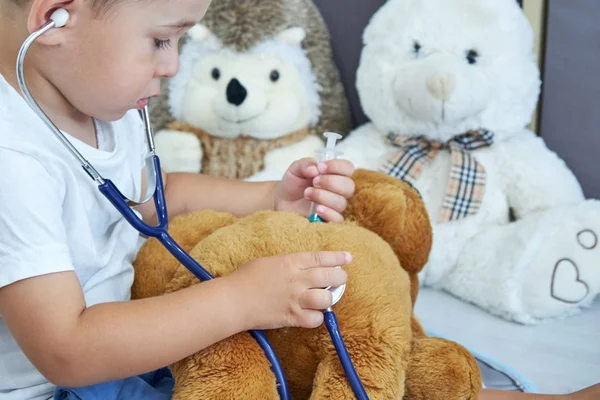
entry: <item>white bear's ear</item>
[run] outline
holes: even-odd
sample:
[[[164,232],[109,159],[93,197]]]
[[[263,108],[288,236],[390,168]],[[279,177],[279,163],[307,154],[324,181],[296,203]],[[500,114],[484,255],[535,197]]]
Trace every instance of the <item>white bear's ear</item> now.
[[[300,45],[307,35],[303,27],[292,27],[284,30],[277,35],[276,39],[284,43],[291,45]]]
[[[192,41],[201,42],[213,36],[212,32],[204,25],[200,23],[198,23],[189,30],[188,33],[189,36]]]

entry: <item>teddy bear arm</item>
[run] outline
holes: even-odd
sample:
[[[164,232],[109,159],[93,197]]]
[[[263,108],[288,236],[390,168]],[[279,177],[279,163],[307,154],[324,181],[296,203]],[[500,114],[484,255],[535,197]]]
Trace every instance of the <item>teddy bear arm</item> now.
[[[549,149],[542,139],[530,132],[523,137],[518,137],[503,145],[502,153],[503,157],[501,169],[508,172],[506,176],[507,194],[508,201],[517,218],[522,217],[531,212],[539,211],[561,205],[576,203],[584,199],[583,191],[577,179],[565,162],[554,152]]]
[[[203,152],[201,143],[198,137],[192,133],[173,130],[162,130],[157,132],[154,138],[155,146],[155,151],[160,160],[162,169],[166,172],[183,172],[200,173],[202,168],[202,162]]]

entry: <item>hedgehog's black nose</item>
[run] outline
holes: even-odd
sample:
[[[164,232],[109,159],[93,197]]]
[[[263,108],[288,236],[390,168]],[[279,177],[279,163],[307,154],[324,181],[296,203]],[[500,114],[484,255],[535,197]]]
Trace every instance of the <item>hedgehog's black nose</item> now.
[[[245,87],[234,77],[229,83],[226,89],[226,94],[228,102],[236,106],[242,105],[247,96],[247,91]]]

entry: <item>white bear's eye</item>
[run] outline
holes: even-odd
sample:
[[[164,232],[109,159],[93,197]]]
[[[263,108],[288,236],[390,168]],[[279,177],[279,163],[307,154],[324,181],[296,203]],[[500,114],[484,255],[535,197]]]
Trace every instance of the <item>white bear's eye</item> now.
[[[471,49],[469,50],[468,51],[466,57],[469,64],[474,64],[476,63],[479,56],[478,52],[472,49]]]
[[[421,50],[422,46],[421,45],[418,41],[414,41],[413,46],[413,51],[415,55],[418,55],[420,50]]]
[[[220,78],[221,74],[219,69],[217,68],[213,68],[211,72],[211,75],[214,80],[218,80]]]
[[[279,72],[276,70],[272,70],[269,77],[272,82],[275,82],[279,80],[280,76]]]

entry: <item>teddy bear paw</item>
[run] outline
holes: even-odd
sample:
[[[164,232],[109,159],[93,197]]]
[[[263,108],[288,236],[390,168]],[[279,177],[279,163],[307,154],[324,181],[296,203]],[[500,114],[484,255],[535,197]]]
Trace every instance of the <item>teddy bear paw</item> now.
[[[598,228],[578,224],[577,221],[566,221],[563,225],[556,228],[543,240],[531,262],[523,272],[524,281],[520,289],[523,309],[533,320],[537,320],[570,315],[589,305],[600,291],[600,225],[594,225]],[[590,218],[585,224],[593,222],[595,218]],[[591,212],[590,217],[595,215]]]
[[[200,140],[194,135],[190,133],[170,130],[164,130],[157,133],[154,138],[155,146],[155,150],[160,160],[162,169],[166,172],[186,172],[199,173],[201,170],[201,166],[203,153]]]

